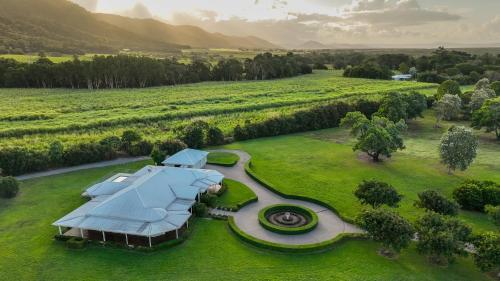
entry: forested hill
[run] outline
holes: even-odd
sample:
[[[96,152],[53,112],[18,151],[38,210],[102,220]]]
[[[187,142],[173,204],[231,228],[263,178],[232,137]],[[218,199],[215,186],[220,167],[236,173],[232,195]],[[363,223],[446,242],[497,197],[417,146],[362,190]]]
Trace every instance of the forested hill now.
[[[46,51],[68,53],[104,53],[116,51],[127,48],[132,50],[151,51],[164,51],[170,49],[178,49],[180,46],[146,38],[96,19],[95,15],[77,5],[65,0],[2,0],[0,11],[0,47],[18,49],[28,52]]]
[[[277,47],[264,40],[253,37],[236,37],[207,32],[200,28],[192,26],[173,26],[154,20],[142,20],[110,15],[94,14],[67,0],[1,0],[0,5],[0,53],[15,52],[13,53],[56,52],[69,54],[84,53],[115,53],[120,50],[125,49],[148,52],[169,52],[190,46],[208,48],[272,48]]]
[[[152,40],[159,40],[166,43],[182,45],[188,45],[194,48],[239,48],[262,49],[274,49],[279,47],[267,41],[257,37],[251,36],[243,37],[233,36],[229,36],[218,33],[210,33],[196,26],[182,25],[179,26],[167,24],[157,20],[151,19],[142,19],[130,18],[116,15],[106,14],[95,14],[98,19],[121,28],[123,28]]]

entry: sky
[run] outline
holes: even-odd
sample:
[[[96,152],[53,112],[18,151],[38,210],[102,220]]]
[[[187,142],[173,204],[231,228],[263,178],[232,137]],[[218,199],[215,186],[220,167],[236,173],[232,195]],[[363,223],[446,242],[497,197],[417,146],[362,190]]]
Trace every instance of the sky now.
[[[329,46],[353,45],[374,46],[435,47],[439,45],[456,46],[500,45],[500,0],[71,0],[94,12],[114,13],[139,18],[154,18],[173,24],[186,24],[199,26],[210,32],[218,32],[230,35],[243,36],[254,35],[285,47],[299,46],[308,41],[316,41]]]

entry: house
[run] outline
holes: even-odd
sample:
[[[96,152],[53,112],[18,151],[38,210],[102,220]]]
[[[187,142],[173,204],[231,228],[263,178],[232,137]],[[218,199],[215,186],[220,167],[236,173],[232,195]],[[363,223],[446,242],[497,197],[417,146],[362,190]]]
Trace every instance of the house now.
[[[162,164],[169,167],[174,167],[189,168],[200,169],[205,166],[207,162],[208,152],[197,150],[187,148],[167,158]]]
[[[84,237],[90,240],[109,241],[137,246],[150,246],[169,240],[178,238],[188,227],[188,221],[192,214],[192,207],[202,194],[214,188],[220,188],[224,176],[219,172],[211,170],[151,166],[147,166],[133,174],[119,173],[87,189],[82,195],[91,198],[89,201],[52,224],[59,228],[59,234],[63,235]]]
[[[398,74],[400,75],[396,75],[392,76],[392,79],[398,81],[407,81],[412,80],[413,76],[410,74]]]

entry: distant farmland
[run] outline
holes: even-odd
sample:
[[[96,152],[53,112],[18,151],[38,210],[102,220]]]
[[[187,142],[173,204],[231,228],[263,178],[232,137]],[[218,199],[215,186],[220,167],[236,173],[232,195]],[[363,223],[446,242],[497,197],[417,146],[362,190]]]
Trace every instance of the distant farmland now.
[[[211,82],[170,87],[139,89],[102,90],[98,91],[58,89],[0,89],[0,148],[11,146],[45,149],[51,141],[59,140],[66,144],[96,140],[111,135],[120,135],[124,130],[133,129],[140,131],[146,139],[153,140],[164,139],[173,135],[176,128],[197,119],[201,119],[218,126],[226,133],[230,133],[235,126],[248,120],[257,121],[281,114],[285,114],[334,100],[354,98],[377,98],[388,92],[430,89],[437,87],[432,84],[343,78],[339,76],[339,72],[327,71],[318,71],[313,74],[294,78],[270,81],[246,82]]]

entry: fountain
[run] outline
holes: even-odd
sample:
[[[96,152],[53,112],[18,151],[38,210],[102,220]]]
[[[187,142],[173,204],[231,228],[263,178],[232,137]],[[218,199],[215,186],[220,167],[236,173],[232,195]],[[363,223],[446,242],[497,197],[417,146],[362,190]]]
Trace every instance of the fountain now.
[[[278,211],[274,212],[270,212],[267,216],[267,220],[273,224],[280,226],[287,227],[299,227],[305,225],[309,222],[309,219],[304,215],[297,212],[289,211]]]

